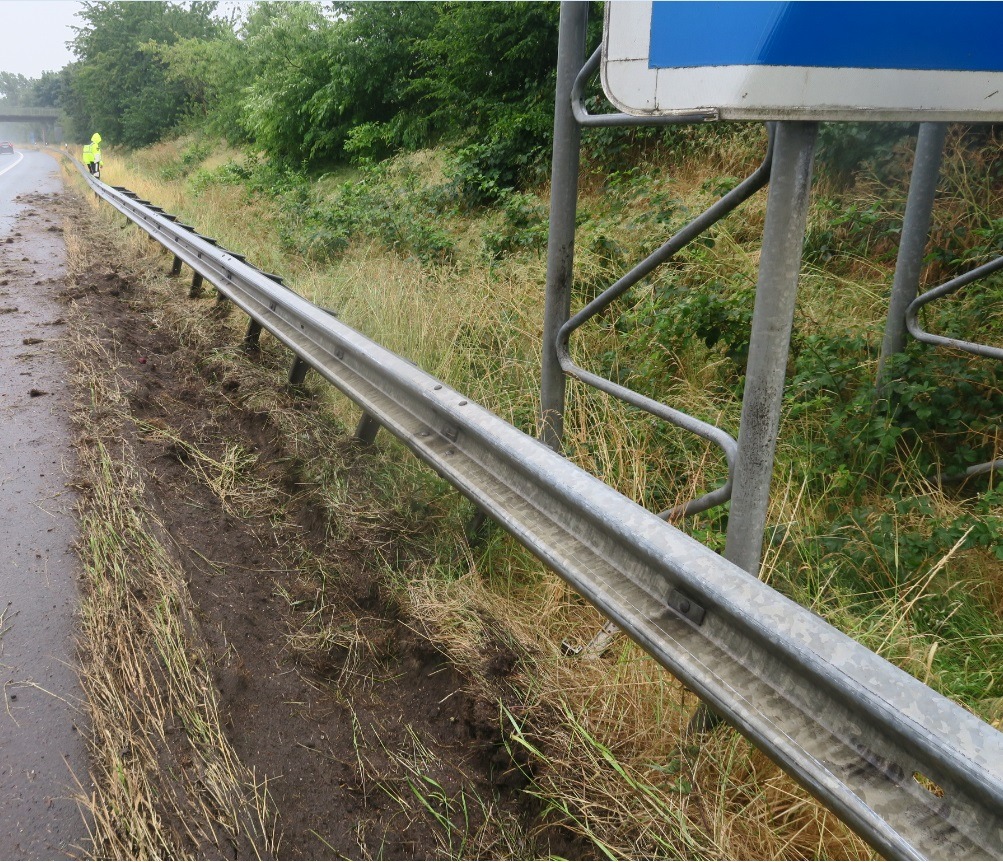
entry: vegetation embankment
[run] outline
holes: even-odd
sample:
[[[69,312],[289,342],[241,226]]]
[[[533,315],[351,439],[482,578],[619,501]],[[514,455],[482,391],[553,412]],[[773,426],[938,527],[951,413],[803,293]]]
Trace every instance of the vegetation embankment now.
[[[106,150],[106,179],[142,194],[292,284],[301,293],[531,434],[537,426],[556,4],[339,4],[331,14],[312,4],[256,4],[239,27],[212,17],[214,4],[91,4],[73,64],[53,82],[82,142],[99,130],[109,146],[143,147]],[[999,727],[1003,698],[1001,499],[995,475],[943,486],[938,479],[1000,456],[1003,377],[992,361],[914,344],[892,363],[888,402],[876,409],[873,382],[915,142],[908,127],[831,125],[822,128],[772,497],[764,579],[860,641]],[[563,657],[562,640],[587,641],[602,625],[598,615],[502,533],[490,532],[484,545],[470,550],[463,532],[472,511],[388,439],[366,458],[373,480],[365,518],[346,490],[345,467],[315,434],[299,426],[287,436],[301,480],[312,487],[330,533],[379,521],[399,525],[406,541],[372,543],[367,561],[405,615],[499,704],[498,726],[539,807],[500,843],[462,818],[459,790],[433,805],[411,784],[408,811],[436,812],[444,854],[547,853],[547,845],[521,841],[540,824],[562,823],[598,855],[751,858],[857,857],[870,851],[749,745],[725,730],[695,746],[684,734],[694,699],[631,644],[619,641],[601,659]],[[572,346],[579,364],[736,433],[766,197],[761,193],[576,335]],[[586,130],[573,300],[578,308],[754,168],[766,144],[760,126],[735,125],[667,130]],[[566,426],[567,456],[648,508],[661,511],[721,482],[724,461],[712,447],[572,382]],[[1002,172],[998,129],[954,127],[950,134],[923,280],[934,284],[1000,253]],[[346,639],[320,564],[309,565],[285,615],[290,649],[316,669],[319,654]],[[997,275],[923,311],[928,329],[997,344],[1003,341],[1001,281]],[[249,360],[197,335],[188,313],[165,301],[164,320],[234,372]],[[727,506],[679,525],[715,550],[723,547]],[[235,407],[280,418],[285,414],[258,389],[240,387],[229,394]],[[316,391],[325,421],[351,429],[357,410],[333,393]]]
[[[873,380],[910,159],[910,138],[903,139],[894,159],[870,162],[848,186],[822,172],[811,215],[771,512],[765,579],[861,641],[990,721],[1000,722],[998,615],[1003,601],[1003,564],[999,561],[1000,501],[992,481],[940,488],[935,477],[999,455],[998,421],[1003,391],[992,363],[912,345],[895,367],[895,410],[873,411]],[[602,620],[505,536],[496,533],[473,552],[465,546],[466,503],[442,495],[441,483],[383,439],[375,457],[384,486],[374,517],[407,518],[423,538],[417,552],[382,558],[383,573],[422,630],[500,702],[507,743],[530,758],[530,793],[545,801],[545,810],[608,855],[695,857],[866,856],[867,850],[746,743],[725,732],[694,748],[683,734],[694,700],[631,644],[618,642],[602,659],[572,661],[561,655],[561,640],[589,640]],[[298,174],[191,136],[110,160],[108,178],[158,202],[270,271],[281,272],[305,295],[526,430],[536,431],[546,203],[543,188],[507,192],[493,207],[471,205],[442,151],[426,151],[321,177]],[[760,195],[578,337],[576,347],[581,363],[735,432],[765,199]],[[642,144],[618,171],[592,164],[585,175],[576,276],[576,300],[583,302],[616,278],[632,259],[694,215],[757,163],[764,141],[759,128],[681,131]],[[568,417],[568,456],[640,502],[660,510],[719,481],[724,466],[714,450],[595,393],[573,386]],[[990,217],[999,192],[984,139],[960,129],[951,137],[927,280],[944,278],[984,258],[993,243]],[[993,280],[930,311],[930,329],[999,340],[999,286]],[[717,510],[687,521],[680,527],[719,549],[728,514]],[[323,608],[313,607],[305,621],[290,616],[294,644],[324,643]],[[345,429],[353,426],[356,409],[329,392],[316,393]],[[318,464],[313,477],[337,513],[339,476]],[[499,643],[519,659],[505,675],[491,665]]]

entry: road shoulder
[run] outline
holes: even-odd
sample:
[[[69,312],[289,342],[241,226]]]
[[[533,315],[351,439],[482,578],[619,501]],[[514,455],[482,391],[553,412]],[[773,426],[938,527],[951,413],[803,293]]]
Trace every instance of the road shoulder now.
[[[57,298],[65,283],[67,255],[58,208],[63,194],[59,175],[54,169],[33,184],[39,190],[19,195],[14,202],[16,218],[12,232],[0,241],[0,457],[0,474],[3,478],[1,553],[6,563],[0,571],[0,678],[3,684],[4,707],[0,721],[0,858],[68,858],[80,855],[88,834],[74,798],[77,779],[86,784],[88,771],[79,685],[75,669],[75,634],[79,567],[73,548],[77,535],[74,492],[68,486],[73,455],[67,363],[60,346],[66,329],[65,311]]]

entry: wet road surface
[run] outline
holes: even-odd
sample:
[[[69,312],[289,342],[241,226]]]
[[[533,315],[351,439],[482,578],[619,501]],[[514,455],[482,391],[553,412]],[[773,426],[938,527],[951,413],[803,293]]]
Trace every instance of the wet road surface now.
[[[59,216],[52,211],[52,200],[64,187],[55,159],[38,152],[24,152],[24,160],[0,155],[0,526],[0,683],[4,702],[0,711],[0,859],[78,858],[87,845],[85,824],[71,795],[76,789],[74,775],[87,787],[87,765],[79,687],[73,665],[78,562],[71,549],[76,537],[73,493],[66,487],[72,456],[66,359],[59,353],[68,311],[55,297],[63,285],[66,254]]]

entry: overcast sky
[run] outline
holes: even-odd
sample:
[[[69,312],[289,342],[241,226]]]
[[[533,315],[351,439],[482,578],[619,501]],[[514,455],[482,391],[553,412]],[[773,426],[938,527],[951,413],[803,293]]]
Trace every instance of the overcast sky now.
[[[37,78],[46,70],[57,71],[74,59],[65,44],[75,36],[69,26],[82,23],[74,17],[81,4],[75,0],[0,0],[0,71],[22,74],[29,78]]]

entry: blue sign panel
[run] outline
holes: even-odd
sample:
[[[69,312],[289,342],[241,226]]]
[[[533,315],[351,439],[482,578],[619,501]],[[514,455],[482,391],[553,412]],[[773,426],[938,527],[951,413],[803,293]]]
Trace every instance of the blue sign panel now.
[[[652,3],[649,65],[653,68],[747,65],[973,71],[1003,71],[1003,4],[988,2],[855,2],[851,0],[822,0],[818,2],[656,2]]]
[[[625,112],[646,115],[686,114],[719,119],[758,119],[1003,121],[1003,2],[896,0],[795,0],[788,2],[733,0],[618,0],[607,3],[603,48],[602,81],[607,97]]]

